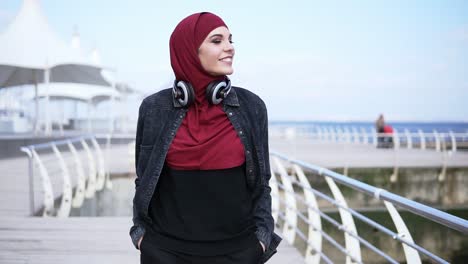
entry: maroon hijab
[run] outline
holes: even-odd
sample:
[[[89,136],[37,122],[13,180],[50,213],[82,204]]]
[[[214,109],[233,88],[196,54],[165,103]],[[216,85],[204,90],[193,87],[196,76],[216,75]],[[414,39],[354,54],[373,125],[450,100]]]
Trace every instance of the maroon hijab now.
[[[211,13],[204,12],[191,15],[181,21],[176,27],[170,38],[170,52],[171,64],[177,80],[187,81],[193,86],[196,96],[195,102],[190,106],[186,115],[173,140],[166,157],[166,161],[170,167],[177,169],[192,170],[198,170],[221,169],[235,167],[241,165],[245,160],[243,144],[237,134],[222,108],[222,104],[211,105],[206,98],[206,87],[211,81],[226,79],[226,76],[213,76],[204,71],[198,56],[198,50],[200,46],[211,31],[221,26],[227,27],[221,18]]]

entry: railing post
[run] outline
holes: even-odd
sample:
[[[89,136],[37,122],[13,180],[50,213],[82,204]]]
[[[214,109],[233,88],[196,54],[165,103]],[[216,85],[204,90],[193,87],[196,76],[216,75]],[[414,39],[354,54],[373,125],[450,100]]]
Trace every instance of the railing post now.
[[[374,147],[377,147],[378,145],[378,137],[377,132],[374,127],[373,129],[372,127],[371,132],[372,130],[371,134],[372,132],[373,143]]]
[[[343,134],[344,134],[342,129],[340,127],[336,127],[337,135],[337,140],[338,142],[342,142],[344,139],[342,138],[344,138]]]
[[[85,193],[85,197],[87,198],[91,198],[94,196],[96,189],[96,167],[95,163],[94,158],[90,150],[88,145],[83,138],[80,141],[86,153],[88,161],[88,182],[87,187]]]
[[[434,137],[435,141],[435,150],[438,152],[440,152],[441,148],[440,144],[441,145],[439,134],[436,130],[433,130]]]
[[[320,126],[316,126],[316,133],[317,137],[313,139],[318,140],[316,139],[320,140],[323,140],[324,138],[323,139],[323,134],[321,129]]]
[[[36,151],[32,147],[31,151],[33,158],[37,164],[39,169],[40,174],[44,192],[44,207],[43,216],[53,216],[54,210],[54,199],[51,182],[46,169],[39,156]]]
[[[327,129],[328,137],[329,138],[327,138],[329,142],[334,142],[335,140],[335,132],[331,126],[327,126],[326,129]]]
[[[330,133],[330,141],[334,143],[335,142],[337,142],[337,137],[336,132],[334,128],[335,127],[329,127]]]
[[[357,128],[353,126],[351,129],[352,129],[353,135],[353,142],[356,143],[360,143],[360,139],[359,134]]]
[[[453,131],[450,131],[449,133],[451,140],[451,145],[452,151],[454,154],[457,150],[457,144],[456,139],[454,135]]]
[[[414,242],[409,231],[400,215],[391,202],[383,201],[391,217],[399,235],[401,239],[414,243]],[[404,243],[402,243],[406,259],[408,264],[421,264],[421,260],[419,254],[415,249],[410,247]]]
[[[340,190],[336,184],[333,179],[328,176],[324,175],[326,181],[336,201],[342,206],[338,208],[342,223],[342,227],[352,233],[357,235],[357,230],[352,216],[347,210],[342,208],[348,208],[346,201]],[[346,249],[353,257],[359,261],[361,261],[361,253],[359,241],[357,239],[345,232],[344,231]],[[346,255],[346,263],[349,264],[353,263],[350,257]]]
[[[349,128],[345,126],[344,129],[344,133],[346,140],[345,142],[349,144],[351,143],[351,133],[349,129],[347,129]]]
[[[290,180],[286,170],[277,157],[273,157],[272,159],[280,175],[281,180],[283,185],[285,189],[284,193],[285,199],[285,204],[287,205],[285,209],[285,218],[286,220],[283,229],[283,234],[286,240],[291,244],[293,244],[295,239],[296,234],[297,222],[297,216],[296,212],[297,210],[296,199],[293,195],[294,191],[291,180]]]
[[[279,215],[280,209],[280,204],[279,200],[280,198],[279,193],[279,189],[277,179],[272,167],[270,167],[271,179],[270,177],[269,185],[271,189],[272,203],[272,216],[274,220],[275,223],[277,223]]]
[[[310,190],[311,186],[304,173],[302,169],[297,165],[293,163],[293,168],[298,178],[302,185],[307,188],[302,188],[304,193],[305,200],[307,205],[309,205],[308,210],[308,220],[313,224],[307,229],[309,230],[308,239],[313,246],[307,245],[306,253],[305,257],[306,263],[310,264],[314,263],[316,264],[320,263],[321,257],[319,253],[322,249],[322,235],[320,231],[322,230],[321,218],[320,215],[310,208],[313,208],[318,211],[319,209],[317,201],[312,191]]]
[[[69,140],[67,144],[73,156],[75,162],[77,175],[77,186],[75,190],[75,194],[73,197],[72,203],[72,207],[77,208],[81,207],[83,203],[86,183],[86,177],[85,175],[83,166],[79,156],[75,148],[70,140]]]
[[[96,186],[96,190],[103,190],[106,179],[105,165],[104,164],[103,155],[100,148],[99,144],[98,144],[96,139],[93,135],[90,139],[91,142],[95,151],[95,155],[97,162],[97,173]]]
[[[425,150],[426,148],[426,144],[425,135],[420,128],[418,131],[418,133],[420,137],[420,148],[421,150]]]
[[[392,182],[396,182],[398,180],[399,168],[399,152],[399,137],[398,133],[396,129],[394,129],[393,135],[394,153],[394,170],[390,178],[391,183]]]
[[[438,180],[441,182],[445,180],[447,167],[448,163],[448,156],[446,144],[445,140],[443,140],[442,143],[442,168],[441,172],[438,177]]]
[[[368,143],[369,145],[369,140],[366,130],[362,127],[360,127],[361,134],[363,139],[363,143],[367,145]]]
[[[110,179],[110,168],[109,164],[110,158],[111,140],[112,135],[110,134],[106,134],[106,141],[105,160],[105,169],[107,181],[106,182],[106,188],[108,189],[112,189],[112,183]],[[134,162],[134,156],[133,156],[131,158]]]
[[[406,129],[404,130],[406,137],[407,145],[407,149],[412,149],[412,136],[408,129]]]
[[[63,182],[62,191],[62,197],[59,209],[57,213],[57,217],[59,217],[64,218],[69,216],[71,210],[72,196],[72,190],[70,176],[68,169],[62,156],[55,143],[52,143],[52,149],[58,160],[58,162],[61,168]]]
[[[399,134],[396,128],[394,128],[392,135],[393,135],[393,139],[394,149],[396,150],[400,148],[400,139]]]
[[[34,161],[32,155],[32,153],[30,149],[26,147],[21,147],[21,151],[26,153],[28,157],[28,168],[29,184],[29,188],[30,208],[30,216],[34,216],[35,207],[34,190]]]

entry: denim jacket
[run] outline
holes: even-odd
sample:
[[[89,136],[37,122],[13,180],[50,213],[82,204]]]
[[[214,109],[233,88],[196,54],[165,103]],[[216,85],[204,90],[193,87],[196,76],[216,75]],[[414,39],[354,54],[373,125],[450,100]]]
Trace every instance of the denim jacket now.
[[[222,107],[244,145],[246,161],[246,170],[247,184],[253,195],[254,208],[253,215],[256,228],[255,236],[267,247],[261,262],[266,262],[271,256],[277,252],[277,247],[282,239],[274,232],[274,221],[271,214],[271,199],[269,183],[271,175],[269,160],[268,133],[268,123],[267,110],[263,101],[255,94],[245,89],[238,87],[232,87],[231,91],[222,102]],[[137,125],[135,157],[136,171],[137,176],[135,180],[135,195],[133,201],[133,225],[130,229],[131,240],[137,249],[138,240],[144,235],[146,229],[153,223],[148,214],[148,208],[160,175],[170,145],[188,109],[182,106],[172,95],[172,89],[168,88],[146,97],[140,105]]]

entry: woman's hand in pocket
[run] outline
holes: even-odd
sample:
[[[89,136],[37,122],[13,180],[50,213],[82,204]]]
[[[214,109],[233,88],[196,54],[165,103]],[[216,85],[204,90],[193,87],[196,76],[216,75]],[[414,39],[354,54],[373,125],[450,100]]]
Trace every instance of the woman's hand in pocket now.
[[[264,244],[260,241],[258,242],[261,244],[263,251],[264,254],[265,252],[265,248]]]
[[[143,239],[144,235],[139,239],[138,244],[138,248],[141,252],[141,243]]]

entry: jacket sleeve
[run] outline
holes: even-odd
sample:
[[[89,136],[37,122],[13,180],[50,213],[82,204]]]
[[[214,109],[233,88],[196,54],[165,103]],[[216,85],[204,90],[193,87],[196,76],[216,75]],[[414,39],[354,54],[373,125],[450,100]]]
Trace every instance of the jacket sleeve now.
[[[272,236],[274,229],[274,221],[271,212],[271,189],[269,185],[269,181],[271,177],[271,174],[269,158],[268,133],[268,118],[266,106],[262,100],[261,102],[261,111],[263,114],[260,121],[261,127],[259,140],[261,145],[260,146],[264,160],[264,164],[260,166],[261,168],[260,173],[264,174],[260,176],[260,186],[257,203],[254,212],[254,216],[255,224],[257,228],[256,235],[259,240],[264,243],[267,250],[270,245]]]
[[[142,137],[144,122],[146,111],[145,101],[143,101],[139,108],[135,145],[135,171],[138,172],[138,163],[141,141],[142,143]],[[138,243],[139,239],[143,236],[145,232],[145,227],[141,224],[141,220],[138,216],[136,209],[135,203],[136,203],[135,199],[136,195],[133,199],[133,216],[132,220],[134,225],[130,229],[129,233],[133,244],[138,250]],[[136,173],[135,184],[135,191],[137,191],[139,184],[139,177],[142,176]]]

